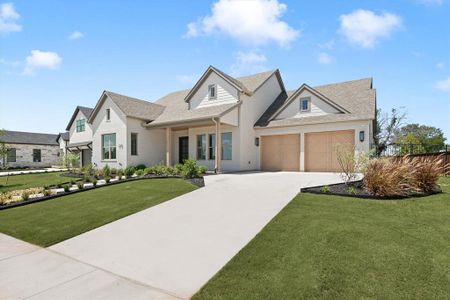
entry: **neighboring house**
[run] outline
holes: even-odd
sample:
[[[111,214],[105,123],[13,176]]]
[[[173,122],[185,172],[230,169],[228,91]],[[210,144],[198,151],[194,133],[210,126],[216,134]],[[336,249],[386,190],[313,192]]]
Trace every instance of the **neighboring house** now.
[[[301,171],[337,171],[338,166],[334,149],[337,144],[344,144],[358,151],[368,152],[373,139],[373,125],[375,118],[376,95],[371,78],[313,87],[304,84],[294,91],[286,91],[279,71],[275,70],[238,78],[234,78],[211,66],[205,72],[192,88],[171,93],[153,103],[106,91],[102,95],[87,121],[92,130],[92,163],[100,168],[107,164],[113,167],[142,164],[150,165],[162,162],[171,165],[191,158],[215,171],[276,170]],[[72,144],[72,131],[69,145]]]
[[[0,140],[6,143],[8,148],[8,154],[5,162],[0,162],[3,167],[49,167],[53,165],[58,165],[60,160],[59,145],[57,141],[58,135],[54,134],[48,134],[12,131],[4,131],[5,135],[1,136]]]
[[[60,157],[62,158],[66,157],[68,152],[67,147],[69,143],[69,141],[70,135],[68,131],[65,131],[67,132],[59,133],[57,140],[60,150]]]
[[[93,110],[92,108],[85,107],[81,106],[77,106],[66,128],[69,136],[69,140],[67,145],[66,150],[71,153],[79,154],[80,158],[80,166],[84,166],[92,163],[92,144],[93,132],[91,124],[87,122]]]

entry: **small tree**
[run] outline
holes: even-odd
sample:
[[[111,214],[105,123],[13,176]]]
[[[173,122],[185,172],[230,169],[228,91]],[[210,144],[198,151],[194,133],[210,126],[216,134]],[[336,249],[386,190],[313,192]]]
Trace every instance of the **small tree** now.
[[[356,180],[359,174],[364,172],[369,160],[369,156],[367,153],[363,152],[356,151],[355,147],[341,144],[335,144],[334,150],[336,154],[336,158],[339,165],[341,169],[341,177],[347,185]]]
[[[69,153],[66,155],[65,162],[66,160],[66,165],[69,170],[71,170],[74,168],[75,168],[79,167],[80,159],[80,155],[75,153]]]
[[[377,156],[380,156],[382,152],[386,150],[387,146],[393,142],[396,134],[402,125],[406,117],[406,113],[402,109],[392,108],[390,114],[382,112],[379,108],[376,113],[376,120],[374,136],[375,151]]]

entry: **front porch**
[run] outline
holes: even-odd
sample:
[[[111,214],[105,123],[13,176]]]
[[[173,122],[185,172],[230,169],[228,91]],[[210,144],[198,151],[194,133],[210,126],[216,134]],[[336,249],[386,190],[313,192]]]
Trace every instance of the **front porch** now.
[[[92,142],[79,142],[81,143],[76,143],[68,144],[66,148],[68,152],[80,155],[79,163],[81,167],[88,165],[92,163]]]

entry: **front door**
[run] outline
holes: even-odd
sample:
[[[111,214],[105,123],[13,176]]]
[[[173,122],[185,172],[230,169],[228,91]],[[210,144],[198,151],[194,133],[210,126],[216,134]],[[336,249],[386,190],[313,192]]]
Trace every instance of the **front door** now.
[[[189,139],[186,135],[185,137],[179,137],[179,163],[183,163],[185,160],[189,159]]]

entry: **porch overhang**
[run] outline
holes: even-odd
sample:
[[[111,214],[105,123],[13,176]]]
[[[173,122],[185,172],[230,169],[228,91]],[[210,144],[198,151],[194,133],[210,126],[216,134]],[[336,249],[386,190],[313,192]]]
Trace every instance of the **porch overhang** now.
[[[92,150],[92,142],[90,141],[86,142],[84,142],[74,143],[68,144],[66,148],[67,148],[67,150],[71,152],[74,151],[88,150]]]

